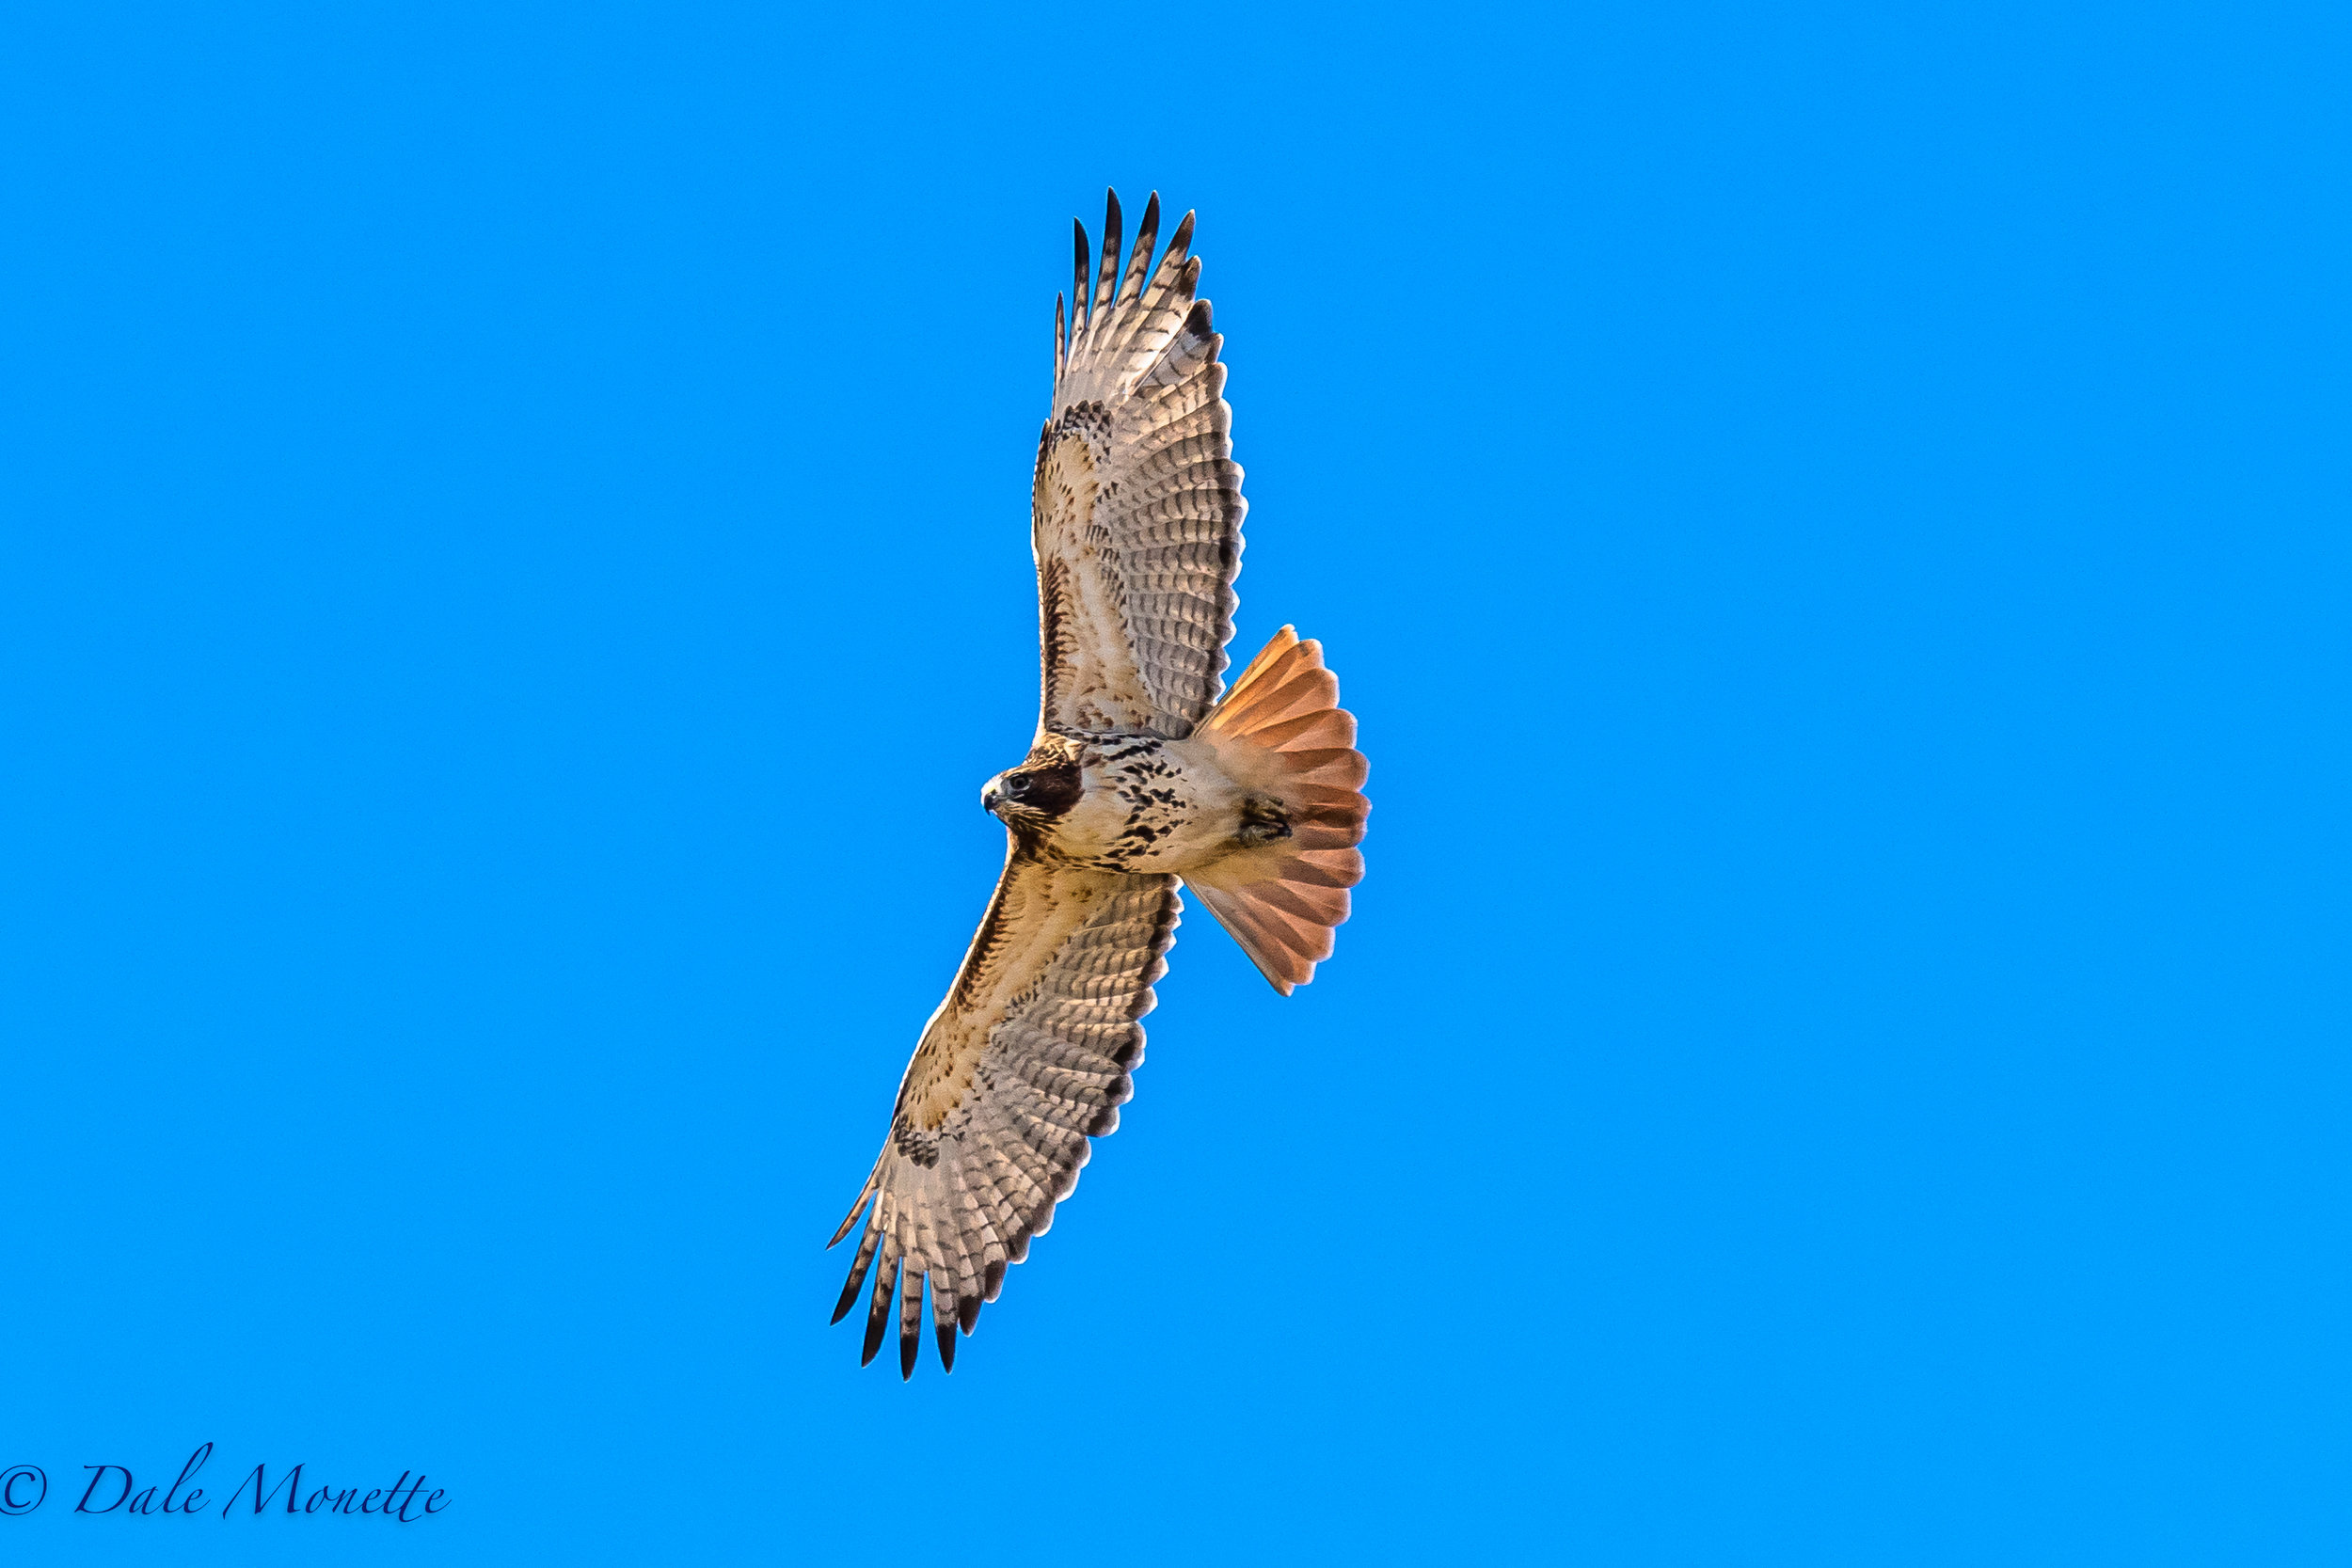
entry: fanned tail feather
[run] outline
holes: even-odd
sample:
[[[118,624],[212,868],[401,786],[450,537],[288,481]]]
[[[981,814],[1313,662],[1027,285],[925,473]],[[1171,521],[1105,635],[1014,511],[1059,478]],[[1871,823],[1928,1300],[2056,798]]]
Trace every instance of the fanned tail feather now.
[[[1349,889],[1362,879],[1363,862],[1359,849],[1370,805],[1359,790],[1368,773],[1366,759],[1355,748],[1356,720],[1338,705],[1338,679],[1322,662],[1320,645],[1285,626],[1269,641],[1204,721],[1196,736],[1215,747],[1227,771],[1253,792],[1244,835],[1260,840],[1184,879],[1279,992],[1311,981],[1314,966],[1334,951],[1334,930],[1350,913]]]

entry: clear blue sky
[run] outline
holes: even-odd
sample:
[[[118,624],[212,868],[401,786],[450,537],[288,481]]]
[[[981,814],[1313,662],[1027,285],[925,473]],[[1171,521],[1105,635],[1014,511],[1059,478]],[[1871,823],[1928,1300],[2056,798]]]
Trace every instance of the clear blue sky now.
[[[2347,1075],[2347,24],[2339,7],[1642,4],[939,11],[668,5],[17,6],[0,24],[0,1465],[42,1465],[49,1502],[0,1524],[0,1555],[19,1562],[1568,1561],[1605,1564],[2340,1564],[2351,1551]],[[1285,1003],[1199,911],[1186,918],[1123,1126],[946,1377],[860,1369],[824,1241],[870,1164],[902,1063],[975,925],[1002,850],[975,791],[1026,744],[1037,682],[1025,502],[1069,228],[1109,185],[1196,209],[1250,499],[1240,642],[1291,622],[1326,641],[1373,756],[1371,871],[1334,963]],[[421,1467],[450,1501],[431,1521],[74,1517],[88,1464],[163,1482],[206,1440],[215,1495],[258,1461],[370,1488]]]

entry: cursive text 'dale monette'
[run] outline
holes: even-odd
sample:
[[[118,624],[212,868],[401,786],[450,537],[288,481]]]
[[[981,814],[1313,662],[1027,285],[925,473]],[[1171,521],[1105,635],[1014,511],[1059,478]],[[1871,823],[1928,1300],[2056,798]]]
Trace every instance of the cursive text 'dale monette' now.
[[[266,1463],[254,1464],[217,1503],[199,1478],[213,1460],[214,1445],[208,1441],[196,1448],[167,1486],[151,1481],[143,1486],[132,1466],[111,1463],[84,1465],[87,1481],[71,1512],[78,1515],[130,1517],[191,1516],[209,1512],[221,1518],[251,1514],[375,1516],[408,1525],[442,1512],[448,1505],[447,1489],[428,1486],[424,1472],[405,1470],[389,1488],[333,1485],[307,1473],[302,1462],[273,1474]],[[38,1465],[23,1465],[8,1471],[0,1513],[15,1516],[37,1510],[49,1494],[47,1476]],[[216,1487],[230,1476],[215,1470],[209,1478]]]

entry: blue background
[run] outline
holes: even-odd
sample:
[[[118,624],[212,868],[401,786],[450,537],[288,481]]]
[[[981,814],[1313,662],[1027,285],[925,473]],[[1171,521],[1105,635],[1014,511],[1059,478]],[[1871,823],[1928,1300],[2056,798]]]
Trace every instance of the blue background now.
[[[1,1038],[0,1461],[50,1471],[48,1505],[0,1524],[0,1554],[26,1561],[1502,1560],[1617,1563],[2337,1563],[2352,1549],[2347,1359],[2347,22],[2338,7],[1710,7],[808,11],[660,6],[14,7],[0,28]],[[1096,224],[1104,183],[1197,209],[1251,499],[1238,653],[1289,621],[1326,641],[1374,760],[1370,880],[1320,982],[1282,1002],[1197,909],[1173,953],[1135,1104],[949,1377],[856,1367],[856,1329],[825,1325],[845,1259],[821,1246],[871,1162],[901,1065],[976,923],[1001,851],[975,791],[1025,745],[1036,696],[1025,499],[1073,214]],[[87,1464],[165,1481],[207,1439],[215,1500],[257,1461],[369,1487],[421,1466],[452,1497],[434,1521],[74,1518]]]

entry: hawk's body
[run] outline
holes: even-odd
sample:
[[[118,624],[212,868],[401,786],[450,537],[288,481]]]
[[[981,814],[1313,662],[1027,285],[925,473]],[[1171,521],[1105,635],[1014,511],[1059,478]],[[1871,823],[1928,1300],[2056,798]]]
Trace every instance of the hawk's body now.
[[[1094,1137],[1113,1130],[1143,1048],[1140,1024],[1178,920],[1178,881],[1199,895],[1282,992],[1311,978],[1361,873],[1364,762],[1318,648],[1283,629],[1220,700],[1244,507],[1208,304],[1194,298],[1200,263],[1187,258],[1189,214],[1154,269],[1155,196],[1121,274],[1120,210],[1111,198],[1100,270],[1089,291],[1089,247],[1078,230],[1078,295],[1066,319],[1057,306],[1055,409],[1041,442],[1032,502],[1043,668],[1040,723],[1028,757],[984,786],[983,802],[1009,828],[1007,868],[950,992],[927,1026],[900,1086],[889,1139],[835,1242],[872,1206],[835,1319],[847,1313],[879,1258],[864,1351],[870,1361],[897,1313],[903,1373],[914,1363],[927,1277],[943,1363],[951,1365],[956,1326],[966,1330],[1074,1183]]]

